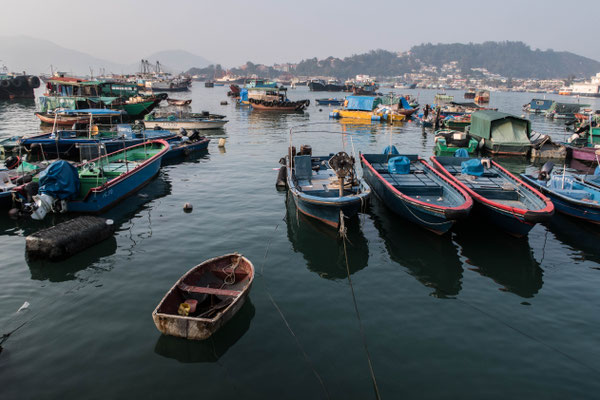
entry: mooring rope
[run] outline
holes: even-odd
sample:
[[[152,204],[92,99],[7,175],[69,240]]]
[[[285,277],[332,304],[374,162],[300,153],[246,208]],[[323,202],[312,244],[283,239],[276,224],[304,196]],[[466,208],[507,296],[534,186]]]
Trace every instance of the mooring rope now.
[[[320,384],[324,392],[327,399],[330,399],[331,397],[325,385],[323,380],[317,371],[310,358],[304,349],[299,339],[294,332],[282,311],[274,299],[270,292],[267,281],[264,276],[264,265],[265,265],[272,240],[279,226],[279,222],[275,227],[275,228],[267,244],[260,273],[263,278],[263,280],[265,287],[265,291],[269,299],[277,311],[297,345],[301,352],[305,361],[311,369],[314,375]]]
[[[345,261],[346,265],[347,277],[351,291],[355,311],[359,325],[360,332],[367,359],[376,399],[380,400],[381,398],[375,375],[372,361],[368,347],[365,333],[358,307],[354,289],[352,283],[348,259],[346,242],[347,240],[347,232],[344,221],[344,216],[343,211],[340,210],[340,227],[339,232],[343,242]]]

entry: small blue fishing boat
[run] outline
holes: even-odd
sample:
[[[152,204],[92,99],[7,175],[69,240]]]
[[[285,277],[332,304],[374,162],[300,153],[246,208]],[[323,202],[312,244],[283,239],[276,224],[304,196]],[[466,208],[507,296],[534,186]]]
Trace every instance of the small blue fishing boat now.
[[[351,218],[365,208],[371,191],[357,176],[354,166],[354,159],[344,152],[340,152],[335,155],[331,154],[327,156],[312,156],[312,151],[302,151],[299,155],[292,154],[291,161],[288,156],[286,169],[287,173],[287,184],[289,191],[292,195],[298,210],[308,216],[321,221],[330,226],[338,228],[343,217]],[[303,145],[303,149],[310,148]]]
[[[503,230],[514,236],[521,237],[526,236],[536,223],[548,221],[553,214],[554,208],[551,201],[536,189],[528,185],[495,162],[491,160],[487,163],[475,158],[444,156],[440,157],[432,156],[431,161],[435,168],[451,179],[471,196],[475,202],[475,210],[491,222]]]
[[[30,152],[33,149],[41,149],[47,158],[68,158],[79,159],[79,146],[102,143],[105,147],[106,153],[112,153],[125,148],[130,147],[148,140],[164,139],[167,140],[177,137],[174,133],[168,130],[147,130],[138,125],[134,126],[127,124],[118,124],[115,130],[104,131],[93,127],[89,129],[81,131],[75,130],[60,130],[55,132],[37,135],[31,137],[19,139],[18,143]]]
[[[42,220],[49,211],[88,213],[99,213],[113,206],[127,196],[138,190],[150,181],[159,171],[162,158],[170,148],[165,140],[153,140],[120,150],[111,154],[102,156],[75,166],[63,160],[55,161],[36,178],[39,182],[39,188],[38,195],[34,196],[34,202],[26,207],[34,219]]]
[[[550,198],[558,211],[564,214],[597,224],[600,224],[600,189],[587,183],[577,180],[575,176],[567,174],[552,174],[548,177],[543,174],[536,176],[521,174],[522,179],[535,187]]]
[[[332,106],[339,106],[343,105],[344,101],[344,99],[330,98],[325,98],[321,99],[317,99],[315,100],[317,105]]]
[[[193,152],[202,151],[207,149],[210,139],[203,136],[199,136],[199,132],[195,131],[189,137],[185,136],[180,136],[174,139],[169,140],[169,150],[163,157],[163,161],[171,160],[183,157],[189,155]]]
[[[434,169],[424,160],[415,155],[400,155],[394,146],[382,154],[361,154],[361,161],[365,178],[369,185],[388,207],[399,215],[438,234],[445,234],[456,221],[467,217],[473,205],[471,197],[455,183]]]

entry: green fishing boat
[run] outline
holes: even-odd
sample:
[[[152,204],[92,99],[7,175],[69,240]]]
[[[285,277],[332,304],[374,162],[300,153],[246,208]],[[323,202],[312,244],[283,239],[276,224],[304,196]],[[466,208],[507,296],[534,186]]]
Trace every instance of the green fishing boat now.
[[[40,113],[52,112],[58,108],[72,110],[94,108],[108,108],[125,112],[124,118],[130,120],[140,119],[150,112],[163,100],[167,98],[167,94],[160,94],[148,96],[139,93],[139,87],[135,84],[109,81],[87,80],[63,77],[58,77],[47,82],[46,87],[48,92],[39,98]]]
[[[443,129],[435,132],[435,154],[439,156],[453,156],[458,149],[465,149],[469,155],[473,154],[476,152],[478,145],[478,141],[472,138],[468,133],[460,131],[448,129]]]

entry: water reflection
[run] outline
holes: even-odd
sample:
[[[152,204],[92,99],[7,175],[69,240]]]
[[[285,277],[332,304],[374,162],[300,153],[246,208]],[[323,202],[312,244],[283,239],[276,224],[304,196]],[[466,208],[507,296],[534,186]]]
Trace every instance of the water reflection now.
[[[556,212],[548,225],[549,230],[555,235],[557,239],[574,249],[580,252],[579,256],[581,260],[591,260],[596,263],[600,263],[600,234],[597,225],[589,224],[581,221],[577,219],[566,216]]]
[[[161,334],[158,339],[154,348],[154,352],[163,357],[170,358],[182,363],[210,363],[217,362],[248,330],[255,313],[255,307],[248,298],[243,306],[232,319],[228,322],[209,339],[201,341],[195,341]]]
[[[371,208],[375,226],[384,242],[390,258],[404,268],[408,269],[409,273],[424,285],[434,289],[431,295],[440,298],[446,298],[458,295],[461,289],[462,267],[456,248],[448,236],[437,236],[400,218],[386,209],[384,205],[376,197],[371,200]]]
[[[535,258],[527,240],[514,238],[494,229],[483,231],[479,229],[472,229],[468,224],[456,228],[454,240],[462,249],[461,253],[466,259],[466,263],[470,265],[470,269],[490,278],[504,287],[500,290],[511,292],[525,298],[530,298],[535,296],[543,285],[543,272]]]
[[[194,151],[188,155],[185,155],[181,157],[171,159],[163,160],[161,165],[162,167],[176,165],[186,163],[200,163],[201,160],[210,160],[210,155],[208,149]]]
[[[298,213],[292,197],[288,195],[286,199],[286,221],[288,238],[294,251],[302,253],[307,263],[308,269],[326,279],[345,279],[347,274],[343,242],[339,237],[338,231],[319,222]],[[359,219],[355,217],[346,222],[348,243],[346,243],[350,273],[353,274],[367,266],[369,255],[368,243],[361,230]]]
[[[77,272],[83,271],[104,258],[115,254],[118,247],[116,237],[111,237],[63,261],[57,262],[51,262],[43,260],[31,260],[26,257],[26,261],[29,267],[32,280],[48,280],[52,282],[59,282],[76,279]],[[125,226],[129,222],[140,215],[149,205],[153,201],[171,193],[171,184],[162,173],[157,178],[153,180],[139,192],[121,202],[118,206],[110,210],[101,216],[113,219],[116,225],[116,232],[126,231],[133,243],[133,248],[137,243],[130,228]],[[19,234],[28,235],[41,229],[55,225],[73,217],[68,215],[50,215],[43,221],[24,221],[13,221],[17,224],[23,224],[27,229],[21,228]],[[151,212],[148,212],[148,231],[143,238],[152,236]],[[142,235],[138,234],[137,239]]]
[[[31,279],[36,280],[55,282],[62,282],[77,279],[76,273],[91,266],[96,263],[101,259],[115,254],[117,247],[117,239],[112,235],[111,237],[82,252],[75,255],[66,260],[59,262],[52,262],[41,260],[31,260],[26,256],[26,261],[29,267],[31,275]]]

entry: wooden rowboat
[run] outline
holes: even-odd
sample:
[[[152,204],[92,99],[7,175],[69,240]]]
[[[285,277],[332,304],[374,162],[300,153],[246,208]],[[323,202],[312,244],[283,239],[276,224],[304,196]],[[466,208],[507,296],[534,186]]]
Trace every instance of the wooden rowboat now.
[[[192,99],[185,100],[175,99],[168,98],[167,101],[169,105],[180,106],[185,106],[191,104],[192,100]]]
[[[81,116],[73,115],[75,116],[59,115],[57,118],[54,113],[42,113],[36,112],[35,114],[40,120],[42,124],[49,125],[53,125],[56,123],[57,126],[66,126],[70,127],[77,123],[88,123],[90,119],[89,116]]]
[[[164,297],[153,312],[152,316],[157,329],[164,334],[195,340],[203,340],[208,338],[233,317],[246,301],[254,278],[254,266],[248,259],[237,253],[232,253],[207,260],[193,268],[180,278]]]

